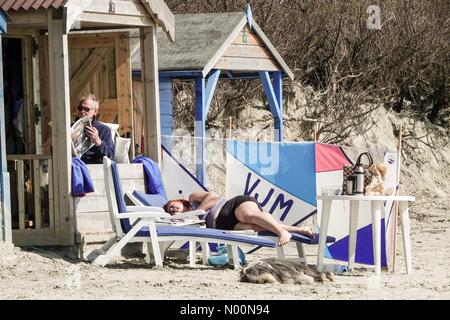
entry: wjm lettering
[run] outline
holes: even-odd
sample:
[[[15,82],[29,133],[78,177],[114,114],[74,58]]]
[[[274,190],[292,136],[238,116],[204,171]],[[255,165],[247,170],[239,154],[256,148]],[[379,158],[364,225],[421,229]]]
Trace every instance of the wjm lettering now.
[[[280,221],[284,221],[286,218],[294,203],[293,199],[287,199],[285,202],[285,194],[281,193],[275,195],[275,200],[271,201],[274,195],[275,190],[274,188],[270,188],[265,197],[261,197],[262,201],[260,199],[260,192],[256,192],[257,188],[261,181],[262,180],[258,178],[251,184],[252,177],[252,173],[248,173],[244,190],[244,195],[253,196],[264,209],[270,202],[272,205],[268,211],[271,215],[278,209],[282,210],[280,217]]]

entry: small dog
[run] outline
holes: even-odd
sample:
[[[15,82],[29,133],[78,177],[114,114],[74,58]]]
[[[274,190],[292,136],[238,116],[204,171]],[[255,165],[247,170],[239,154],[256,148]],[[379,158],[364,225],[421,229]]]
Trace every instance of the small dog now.
[[[275,284],[279,283],[288,284],[298,284],[302,285],[307,284],[312,284],[315,282],[325,283],[323,282],[330,282],[334,280],[334,274],[331,272],[318,272],[313,268],[308,266],[301,262],[290,259],[279,259],[269,258],[252,262],[248,265],[242,268],[240,274],[240,281],[243,282],[258,283],[263,284],[268,283]]]

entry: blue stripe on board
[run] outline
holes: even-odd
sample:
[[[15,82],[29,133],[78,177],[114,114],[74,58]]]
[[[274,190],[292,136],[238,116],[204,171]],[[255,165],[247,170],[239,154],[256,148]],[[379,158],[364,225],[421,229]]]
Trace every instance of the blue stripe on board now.
[[[251,142],[237,141],[231,140],[227,142],[227,151],[251,170],[284,191],[289,193],[309,204],[316,207],[317,206],[316,193],[315,153],[314,143],[281,143]],[[276,168],[276,170],[271,169]]]
[[[374,265],[373,249],[372,238],[372,223],[362,228],[357,231],[355,262],[363,264]],[[344,261],[348,261],[348,244],[349,240],[347,236],[327,247],[328,248],[332,258],[338,260]],[[381,265],[385,268],[387,265],[386,251],[385,234],[385,221],[384,217],[381,221]]]

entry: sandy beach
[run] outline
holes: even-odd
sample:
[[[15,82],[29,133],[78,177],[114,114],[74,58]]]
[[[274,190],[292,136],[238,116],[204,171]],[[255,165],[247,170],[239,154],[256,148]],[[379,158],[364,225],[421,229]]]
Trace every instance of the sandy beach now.
[[[25,250],[5,244],[0,244],[0,299],[194,299],[205,300],[232,299],[282,300],[360,299],[450,299],[450,269],[448,265],[450,258],[450,241],[449,232],[450,220],[446,207],[438,207],[424,219],[412,218],[411,228],[413,263],[413,274],[407,275],[400,236],[398,243],[396,272],[383,272],[380,278],[374,275],[370,266],[358,265],[353,273],[336,274],[334,282],[322,284],[304,285],[281,284],[275,285],[250,284],[239,282],[239,272],[228,268],[220,268],[209,266],[202,266],[199,254],[196,268],[190,268],[187,261],[173,256],[166,259],[165,267],[161,270],[155,269],[140,259],[117,259],[114,263],[104,267],[93,266],[87,262],[72,261],[54,252],[41,249],[34,249]],[[264,249],[247,256],[248,261],[275,256],[275,250]],[[307,246],[306,250],[310,265],[316,263],[317,246]],[[295,257],[295,245],[288,243],[286,252],[288,257]],[[411,210],[413,217],[421,216],[414,205]]]

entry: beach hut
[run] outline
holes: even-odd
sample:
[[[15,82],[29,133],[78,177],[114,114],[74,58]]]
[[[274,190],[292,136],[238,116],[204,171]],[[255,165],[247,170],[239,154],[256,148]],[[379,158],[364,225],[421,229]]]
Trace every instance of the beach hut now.
[[[167,41],[161,33],[158,37],[159,68],[161,127],[162,135],[171,135],[173,131],[173,90],[172,81],[176,79],[195,82],[195,137],[201,139],[196,139],[196,175],[200,182],[206,183],[205,125],[207,113],[212,100],[217,83],[221,79],[261,79],[270,109],[274,117],[275,123],[276,141],[281,141],[283,137],[282,92],[282,77],[288,77],[293,80],[293,73],[258,25],[253,19],[249,5],[247,12],[194,14],[185,14],[175,15],[177,38],[175,42]],[[139,97],[141,76],[140,52],[136,40],[132,46],[136,52],[132,54],[133,84],[136,96]]]
[[[133,136],[133,109],[130,58],[128,35],[125,29],[138,27],[143,61],[142,84],[145,89],[143,100],[145,142],[145,154],[158,161],[160,140],[158,69],[156,29],[160,28],[169,41],[174,41],[174,16],[163,0],[24,0],[20,1],[0,0],[0,7],[6,15],[0,15],[0,27],[3,34],[4,63],[5,93],[5,117],[0,113],[1,179],[2,211],[0,215],[2,228],[11,221],[13,243],[19,245],[49,245],[72,246],[78,242],[76,214],[76,203],[71,196],[71,145],[70,132],[71,118],[75,111],[77,100],[87,93],[92,92],[100,98],[100,120],[119,123],[121,136]],[[11,214],[6,210],[9,191],[11,195]],[[7,225],[1,237],[5,237],[11,228]],[[8,183],[7,167],[12,183]]]

